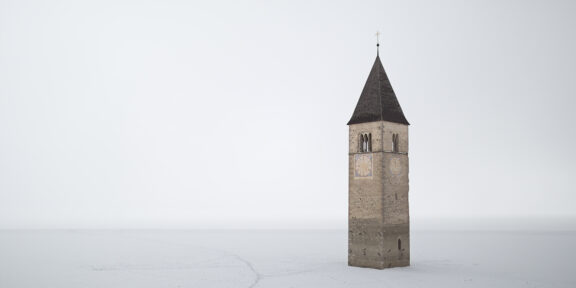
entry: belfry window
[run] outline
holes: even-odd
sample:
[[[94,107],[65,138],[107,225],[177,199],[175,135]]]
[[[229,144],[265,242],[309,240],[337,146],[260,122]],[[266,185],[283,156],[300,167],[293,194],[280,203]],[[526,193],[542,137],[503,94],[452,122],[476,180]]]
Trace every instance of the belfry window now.
[[[367,133],[369,134],[360,134],[359,137],[359,151],[362,152],[370,152],[372,151],[371,138],[371,133]]]
[[[393,134],[392,137],[392,151],[395,152],[399,152],[399,148],[398,150],[399,144],[399,135],[397,134]]]
[[[368,148],[368,150],[366,151],[371,152],[372,150],[372,148],[371,141],[372,143],[371,139],[372,141],[371,133],[369,133],[368,136],[367,144]]]

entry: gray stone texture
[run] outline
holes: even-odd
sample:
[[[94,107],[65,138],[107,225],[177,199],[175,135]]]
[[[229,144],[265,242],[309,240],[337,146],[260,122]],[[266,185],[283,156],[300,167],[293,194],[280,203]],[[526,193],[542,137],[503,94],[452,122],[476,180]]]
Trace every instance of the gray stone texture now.
[[[367,267],[380,269],[392,267],[408,266],[410,261],[409,215],[408,198],[409,185],[408,176],[408,125],[384,121],[376,121],[349,125],[349,239],[348,262],[350,266]],[[355,154],[368,153],[372,155],[372,177],[355,177]],[[359,145],[359,134],[372,134],[372,152],[360,152]],[[399,134],[398,152],[394,152],[392,141],[393,134]]]

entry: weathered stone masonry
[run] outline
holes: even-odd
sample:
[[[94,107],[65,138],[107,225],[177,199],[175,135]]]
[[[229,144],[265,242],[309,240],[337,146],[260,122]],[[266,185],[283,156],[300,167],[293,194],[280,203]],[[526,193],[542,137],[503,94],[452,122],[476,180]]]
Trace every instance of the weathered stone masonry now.
[[[408,196],[408,124],[399,105],[379,58],[378,56],[361,95],[349,125],[349,236],[348,263],[352,266],[376,268],[381,269],[391,267],[408,266],[410,261],[409,213]],[[362,135],[370,135],[370,150],[362,149]]]

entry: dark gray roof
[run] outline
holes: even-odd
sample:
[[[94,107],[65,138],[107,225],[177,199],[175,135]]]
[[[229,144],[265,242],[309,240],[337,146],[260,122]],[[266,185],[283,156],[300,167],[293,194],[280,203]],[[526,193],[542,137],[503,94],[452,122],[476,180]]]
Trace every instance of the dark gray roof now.
[[[409,125],[405,117],[381,62],[379,56],[377,56],[352,116],[347,125],[353,124],[378,121],[386,121]]]

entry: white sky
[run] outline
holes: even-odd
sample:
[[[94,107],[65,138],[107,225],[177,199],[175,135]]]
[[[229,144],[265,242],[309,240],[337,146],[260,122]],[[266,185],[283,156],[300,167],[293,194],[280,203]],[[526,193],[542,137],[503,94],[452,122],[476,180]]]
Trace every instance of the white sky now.
[[[575,216],[576,106],[576,6],[569,1],[208,1],[0,1],[0,228],[183,228],[206,227],[345,227],[347,216],[347,125],[375,57],[375,30],[381,30],[381,58],[404,111],[410,123],[410,202],[412,219],[433,218]]]

